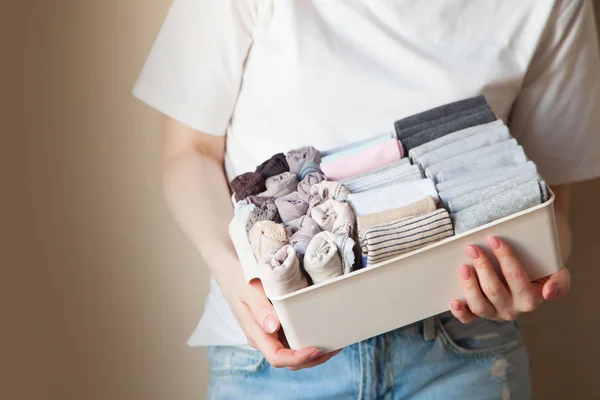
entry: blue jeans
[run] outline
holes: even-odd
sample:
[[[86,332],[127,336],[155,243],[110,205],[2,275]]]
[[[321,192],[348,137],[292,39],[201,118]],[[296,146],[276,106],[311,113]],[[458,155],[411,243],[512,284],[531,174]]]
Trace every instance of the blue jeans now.
[[[420,400],[447,399],[530,399],[531,395],[528,357],[519,326],[514,322],[499,323],[481,319],[469,324],[464,325],[447,313],[364,341],[350,346],[324,364],[313,368],[294,371],[272,368],[259,352],[247,346],[233,347],[210,347],[208,353],[211,376],[209,399],[277,399],[415,399]]]

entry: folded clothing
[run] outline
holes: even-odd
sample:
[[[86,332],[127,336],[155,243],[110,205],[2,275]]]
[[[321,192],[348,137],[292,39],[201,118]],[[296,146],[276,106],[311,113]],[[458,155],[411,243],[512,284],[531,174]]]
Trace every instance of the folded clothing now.
[[[322,174],[322,172],[320,168],[319,163],[311,161],[309,161],[304,164],[299,174],[298,173],[298,178],[300,181],[304,180],[307,175],[311,173],[317,173]]]
[[[308,204],[304,197],[297,192],[294,192],[282,197],[280,197],[275,199],[275,204],[279,213],[281,219],[283,223],[287,223],[302,216],[307,214],[308,208]]]
[[[271,221],[260,221],[255,223],[248,235],[253,254],[258,262],[266,257],[270,257],[271,256],[288,243],[287,235],[283,224],[279,224]]]
[[[243,200],[249,196],[256,195],[262,192],[266,189],[265,180],[260,173],[253,172],[249,172],[240,175],[234,178],[230,183],[230,185],[234,193],[236,201],[240,201]]]
[[[521,211],[540,204],[542,197],[539,184],[536,180],[527,182],[495,195],[485,200],[451,215],[453,220],[456,233],[459,234]]]
[[[357,229],[360,230],[397,220],[417,215],[430,213],[436,210],[436,200],[429,196],[427,196],[420,200],[403,207],[398,208],[371,214],[363,215],[357,217]]]
[[[325,176],[319,172],[311,172],[306,175],[299,183],[297,189],[298,193],[302,195],[309,196],[311,193],[311,187],[325,180]]]
[[[338,159],[347,156],[356,155],[374,145],[385,142],[388,142],[395,138],[390,134],[385,134],[378,137],[356,145],[337,151],[322,158],[322,162],[327,163]]]
[[[282,223],[277,208],[273,199],[265,201],[260,207],[254,207],[249,213],[246,219],[245,229],[248,234],[254,225],[254,224],[260,221],[271,221],[277,223]]]
[[[443,209],[439,209],[430,213],[406,218],[360,230],[359,235],[360,244],[367,266],[381,262],[438,241],[453,235],[452,221],[447,211]]]
[[[360,151],[369,146],[387,140],[396,138],[395,134],[391,132],[387,132],[366,139],[354,142],[335,148],[327,150],[321,152],[322,162],[326,157],[330,157],[336,155],[355,154]],[[336,158],[329,158],[330,161]],[[360,150],[353,150],[358,149]],[[355,151],[354,153],[351,152]]]
[[[411,160],[415,160],[424,154],[455,142],[477,134],[483,131],[491,131],[504,126],[504,122],[501,120],[496,120],[485,124],[478,125],[450,133],[446,135],[429,142],[427,142],[419,146],[410,149],[408,156]]]
[[[472,172],[453,179],[443,179],[436,184],[436,188],[440,192],[469,183],[484,179],[495,177],[501,177],[504,179],[509,179],[513,177],[526,174],[532,175],[537,175],[537,168],[531,160],[525,163],[512,166]]]
[[[403,164],[394,168],[390,168],[382,171],[374,172],[364,175],[359,178],[350,178],[343,181],[345,186],[353,193],[358,193],[390,185],[395,183],[408,182],[424,178],[423,177],[421,170],[417,165]]]
[[[277,296],[282,296],[309,286],[309,282],[301,269],[299,260],[293,247],[288,244],[281,248],[272,255],[263,257],[259,263],[259,271],[262,284],[268,297]]]
[[[306,215],[285,224],[286,231],[289,238],[289,242],[294,248],[299,259],[302,261],[306,252],[307,247],[313,237],[321,231],[321,229],[315,221],[310,217]]]
[[[355,242],[350,236],[343,234],[333,234],[334,239],[341,257],[343,274],[347,274],[353,272],[355,269]]]
[[[368,171],[387,164],[401,159],[403,155],[399,142],[395,139],[390,139],[383,142],[372,145],[356,154],[346,155],[331,161],[321,163],[320,168],[328,179],[333,180],[339,180]]]
[[[265,182],[266,191],[262,192],[259,196],[273,197],[281,197],[291,193],[297,190],[298,186],[298,182],[296,174],[289,172],[286,172],[267,178]]]
[[[339,182],[329,181],[322,181],[312,186],[310,191],[311,195],[316,196],[319,200],[324,201],[328,199],[332,199],[340,201],[346,201],[350,192],[343,183]]]
[[[348,201],[354,210],[355,215],[360,216],[403,207],[429,196],[437,200],[439,196],[431,179],[428,178],[410,182],[399,183],[365,192],[348,195]]]
[[[501,126],[496,126],[487,130],[483,130],[478,133],[446,145],[440,148],[431,151],[415,158],[416,163],[424,169],[429,166],[443,161],[475,150],[480,149],[502,142],[510,140],[509,128],[503,125]]]
[[[269,201],[274,201],[274,197],[263,196],[257,195],[253,195],[245,198],[244,201],[248,203],[248,204],[252,204],[258,207],[262,207],[261,206]]]
[[[354,230],[355,217],[351,207],[348,203],[343,202],[332,199],[328,199],[310,210],[310,216],[322,230],[331,232],[335,234],[343,234],[349,236],[353,236]]]
[[[286,161],[288,165],[290,172],[296,175],[300,174],[304,165],[307,163],[315,163],[317,164],[321,162],[321,155],[319,151],[312,146],[305,146],[289,151],[286,155]]]
[[[455,114],[463,111],[470,110],[487,105],[487,102],[483,94],[477,96],[445,104],[422,112],[408,116],[400,120],[396,121],[394,125],[397,135],[401,140],[402,136],[397,134],[405,129],[418,125],[424,122],[434,121],[449,115]]]
[[[471,127],[491,122],[496,120],[496,116],[491,109],[487,108],[482,111],[456,119],[426,130],[402,140],[405,149],[408,151],[413,148],[441,137],[454,132]]]
[[[285,172],[289,172],[289,166],[287,162],[286,157],[283,153],[279,153],[274,155],[269,159],[264,162],[258,166],[255,172],[259,173],[266,179],[273,176],[281,174]]]
[[[335,235],[330,232],[321,232],[314,236],[309,244],[304,257],[304,268],[312,280],[315,285],[337,277],[343,275],[343,267],[342,260],[335,242]]]

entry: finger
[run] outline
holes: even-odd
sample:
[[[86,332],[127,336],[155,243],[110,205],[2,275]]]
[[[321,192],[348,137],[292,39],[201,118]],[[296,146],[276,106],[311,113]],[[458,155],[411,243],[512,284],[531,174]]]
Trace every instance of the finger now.
[[[322,364],[328,361],[332,358],[334,357],[342,351],[342,349],[329,353],[325,354],[324,354],[309,362],[304,364],[299,367],[291,367],[287,368],[293,371],[294,371],[307,368],[311,368]]]
[[[492,251],[498,260],[502,271],[512,295],[513,302],[518,311],[525,312],[533,311],[540,303],[542,299],[538,292],[534,289],[526,272],[508,244],[499,238],[489,237],[488,243]]]
[[[479,318],[471,312],[462,302],[458,300],[451,301],[450,309],[453,315],[461,322],[465,324],[473,321]]]
[[[280,323],[274,308],[266,296],[262,284],[259,280],[254,280],[249,284],[250,288],[248,295],[244,301],[251,311],[256,321],[268,333],[274,333],[279,329]]]
[[[492,304],[499,313],[503,310],[512,309],[513,303],[511,296],[499,277],[485,253],[481,249],[476,246],[468,246],[465,250],[466,254],[473,262],[480,287],[484,295]]]
[[[565,267],[564,267],[556,273],[550,276],[547,280],[543,286],[542,291],[543,299],[548,300],[557,299],[565,295],[569,292],[570,288],[571,280],[571,275],[569,270]]]
[[[475,274],[472,268],[466,265],[461,265],[458,270],[462,286],[464,291],[467,304],[472,313],[478,316],[492,319],[496,317],[496,311],[493,305],[486,299],[481,290]]]

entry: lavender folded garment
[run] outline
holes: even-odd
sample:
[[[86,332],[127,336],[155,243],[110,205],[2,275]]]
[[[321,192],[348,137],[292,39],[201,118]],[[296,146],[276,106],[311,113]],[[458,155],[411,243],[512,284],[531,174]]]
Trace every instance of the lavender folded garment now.
[[[317,172],[313,172],[306,175],[303,180],[299,182],[297,189],[298,193],[307,197],[311,194],[311,187],[325,180],[325,176],[321,173]]]
[[[262,175],[258,173],[254,172],[249,172],[240,175],[236,177],[231,181],[230,185],[234,193],[236,201],[240,201],[244,199],[249,196],[256,195],[262,192],[266,189],[265,185],[265,181]]]
[[[285,224],[286,229],[290,244],[293,246],[299,259],[302,261],[308,245],[314,236],[322,230],[315,221],[310,216],[303,216]]]
[[[440,148],[484,131],[494,131],[497,129],[501,129],[505,126],[503,120],[496,120],[485,124],[478,125],[457,131],[441,137],[432,141],[423,144],[417,147],[410,149],[408,156],[413,161],[422,155],[429,152]]]
[[[284,172],[284,173],[267,178],[265,184],[267,190],[263,192],[258,196],[275,197],[281,197],[291,193],[297,190],[298,186],[298,182],[296,174],[289,172]]]
[[[264,257],[259,263],[259,271],[262,284],[268,297],[283,296],[298,290],[308,287],[309,283],[306,277],[301,270],[299,260],[293,247],[289,245],[285,245],[272,255]]]
[[[265,257],[269,257],[276,253],[280,249],[288,243],[287,235],[283,224],[278,224],[271,221],[259,221],[253,226],[248,235],[252,251],[257,261],[263,260]]]
[[[309,244],[304,259],[304,268],[311,278],[314,284],[318,284],[335,278],[342,275],[344,271],[341,256],[335,241],[335,235],[329,232],[321,232],[314,237]]]
[[[502,142],[510,140],[510,136],[508,127],[504,126],[485,130],[466,138],[457,141],[426,153],[416,158],[415,161],[424,169],[430,166],[443,161],[475,150],[480,149]]]
[[[348,196],[351,192],[341,182],[327,181],[323,181],[316,184],[311,187],[310,194],[322,201],[329,199],[335,199],[333,200],[343,201],[347,200]]]
[[[278,211],[273,199],[264,202],[260,207],[255,207],[249,214],[246,220],[245,230],[248,234],[254,225],[254,224],[260,221],[271,221],[277,223],[282,223]]]
[[[352,237],[354,232],[355,218],[352,209],[348,203],[338,201],[333,199],[329,199],[310,210],[310,216],[319,226],[323,230],[331,232],[335,234],[343,234]]]
[[[307,214],[308,208],[308,204],[306,200],[297,192],[293,192],[285,196],[276,199],[275,204],[279,213],[281,220],[286,223]]]
[[[450,158],[429,166],[425,170],[425,176],[437,179],[438,173],[454,169],[468,167],[471,171],[496,168],[496,167],[519,164],[527,161],[522,147],[518,145],[515,139],[512,139],[502,142]]]
[[[382,187],[388,186],[395,183],[408,182],[422,179],[423,177],[421,169],[416,165],[403,165],[396,168],[375,173],[355,179],[351,178],[344,183],[347,188],[353,193],[358,193]]]
[[[462,233],[502,218],[527,209],[541,203],[541,196],[540,187],[537,181],[533,180],[505,191],[456,213],[451,216],[454,223],[456,234]]]
[[[273,156],[258,166],[255,172],[259,173],[266,179],[272,176],[278,175],[284,172],[289,172],[289,166],[286,159],[285,155],[282,153],[278,153]]]
[[[339,180],[371,170],[401,159],[403,155],[399,142],[395,139],[390,140],[375,144],[357,154],[347,155],[329,162],[324,162],[320,164],[321,169],[325,175],[329,180]]]
[[[403,130],[420,124],[427,121],[434,121],[449,115],[455,114],[460,112],[477,108],[487,105],[487,101],[483,95],[479,95],[477,96],[445,104],[408,116],[395,122],[394,126],[395,126],[396,133]]]
[[[297,175],[300,173],[303,167],[307,163],[317,163],[317,164],[321,162],[321,156],[319,151],[312,146],[301,147],[290,151],[286,154],[286,160],[289,167],[289,171]]]
[[[403,207],[423,199],[429,195],[437,201],[438,195],[432,180],[430,179],[421,179],[421,180],[404,183],[399,183],[384,187],[365,192],[349,195],[348,200],[354,210],[356,216],[360,216]]]

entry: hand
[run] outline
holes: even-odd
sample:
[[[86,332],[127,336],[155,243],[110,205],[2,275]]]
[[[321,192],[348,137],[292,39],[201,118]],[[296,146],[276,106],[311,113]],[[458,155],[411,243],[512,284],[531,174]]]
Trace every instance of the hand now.
[[[498,321],[511,321],[516,319],[520,313],[533,311],[545,300],[551,300],[567,294],[570,287],[570,271],[565,267],[553,275],[531,282],[521,264],[507,244],[499,238],[489,237],[488,244],[499,263],[506,282],[504,285],[484,252],[476,246],[468,246],[465,251],[467,255],[473,262],[474,269],[467,265],[459,266],[458,273],[465,293],[466,305],[461,300],[454,300],[451,304],[451,311],[455,317],[464,323],[468,323],[480,317]]]
[[[287,349],[285,339],[280,331],[280,323],[272,305],[266,296],[261,282],[256,279],[247,284],[243,283],[226,291],[234,294],[230,296],[224,291],[226,297],[247,339],[250,346],[260,351],[272,366],[278,368],[286,367],[291,370],[296,370],[313,367],[324,363],[341,351],[339,350],[325,354],[319,349],[315,347],[309,347],[298,350]]]

